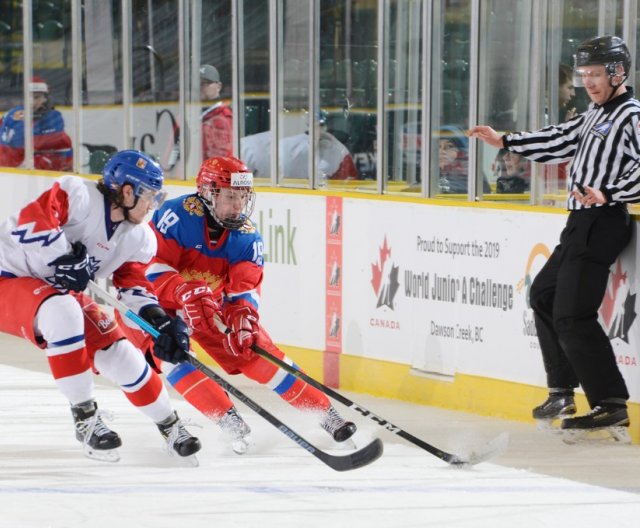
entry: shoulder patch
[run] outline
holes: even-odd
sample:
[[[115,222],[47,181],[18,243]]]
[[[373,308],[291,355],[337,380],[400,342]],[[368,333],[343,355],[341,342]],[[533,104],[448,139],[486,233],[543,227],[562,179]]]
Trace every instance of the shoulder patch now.
[[[592,132],[593,134],[602,139],[607,136],[612,127],[613,123],[612,121],[608,121],[601,123],[597,124],[593,127]]]
[[[243,226],[238,230],[243,233],[247,233],[251,234],[256,232],[256,228],[252,221],[248,218],[245,218],[245,220]]]
[[[183,201],[183,207],[190,215],[203,216],[204,214],[204,208],[202,202],[192,195],[187,197]]]

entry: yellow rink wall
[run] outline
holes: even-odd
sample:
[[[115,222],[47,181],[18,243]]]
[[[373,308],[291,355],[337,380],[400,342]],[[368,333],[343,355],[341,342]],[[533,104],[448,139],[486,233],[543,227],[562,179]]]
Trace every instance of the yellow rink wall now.
[[[524,422],[534,424],[531,414],[532,408],[544,401],[548,394],[545,388],[488,378],[457,374],[452,382],[426,378],[412,374],[409,366],[400,364],[340,354],[340,389],[349,391],[425,405]],[[280,345],[282,350],[299,365],[303,365],[306,374],[323,383],[323,352]],[[629,430],[633,443],[640,444],[640,405],[629,401],[629,412],[631,423]],[[583,394],[576,394],[578,413],[586,413],[590,409]],[[199,358],[210,365],[216,364],[199,350]],[[375,413],[375,409],[368,409]]]

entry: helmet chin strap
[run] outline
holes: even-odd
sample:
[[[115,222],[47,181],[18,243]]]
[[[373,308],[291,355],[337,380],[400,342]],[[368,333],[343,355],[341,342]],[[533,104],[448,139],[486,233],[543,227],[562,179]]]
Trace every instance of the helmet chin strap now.
[[[129,207],[127,207],[123,205],[120,206],[123,211],[124,219],[129,222],[129,212],[136,207],[139,199],[138,195],[137,197],[136,195],[133,206]]]
[[[132,206],[130,207],[125,206],[120,200],[120,203],[115,204],[123,211],[124,220],[129,221],[129,212],[137,206],[140,197],[134,194],[134,202]],[[132,186],[128,183],[124,185],[127,185]]]
[[[614,85],[613,82],[613,78],[611,77],[610,76],[609,83],[612,88],[612,91],[610,95],[607,99],[604,104],[608,103],[611,99],[613,99],[616,93],[620,87],[624,85],[624,83],[628,77],[628,76],[625,71],[625,73],[620,82],[618,85]],[[617,78],[617,75],[613,76]]]

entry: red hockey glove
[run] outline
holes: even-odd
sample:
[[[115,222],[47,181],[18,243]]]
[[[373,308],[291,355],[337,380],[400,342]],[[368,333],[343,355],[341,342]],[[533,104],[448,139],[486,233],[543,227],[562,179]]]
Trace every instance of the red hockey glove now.
[[[194,280],[182,284],[175,289],[175,293],[176,297],[183,306],[183,312],[190,328],[197,331],[204,332],[211,332],[216,328],[214,322],[214,317],[216,313],[220,313],[220,307],[213,297],[212,291],[204,281]]]
[[[223,346],[229,354],[247,359],[250,359],[254,354],[251,348],[255,341],[258,331],[258,321],[259,317],[256,311],[252,308],[245,305],[237,306],[228,304],[223,307],[224,320],[229,330],[226,338],[223,342]]]

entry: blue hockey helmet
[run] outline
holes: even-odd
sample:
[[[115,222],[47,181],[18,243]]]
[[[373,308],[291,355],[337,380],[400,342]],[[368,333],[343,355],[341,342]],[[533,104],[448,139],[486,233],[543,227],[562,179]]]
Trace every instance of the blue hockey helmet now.
[[[133,150],[123,150],[113,155],[106,163],[103,170],[103,178],[105,186],[112,190],[117,190],[126,184],[132,185],[135,196],[140,197],[144,195],[152,197],[156,207],[160,206],[166,195],[162,190],[164,179],[164,174],[160,165],[147,155],[139,151]]]

